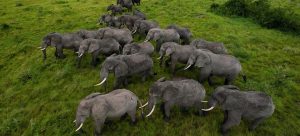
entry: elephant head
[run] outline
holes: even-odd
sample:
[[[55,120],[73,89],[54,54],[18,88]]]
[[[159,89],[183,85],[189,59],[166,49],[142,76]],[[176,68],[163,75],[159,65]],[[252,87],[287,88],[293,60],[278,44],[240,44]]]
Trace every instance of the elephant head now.
[[[99,33],[97,35],[97,39],[103,39],[105,35],[105,32],[109,29],[111,28],[105,27],[107,28],[103,28],[99,29],[97,33]]]
[[[121,61],[122,55],[117,55],[119,56],[111,56],[106,58],[102,65],[102,67],[100,73],[100,83],[99,83],[94,86],[98,86],[101,85],[107,81],[108,75],[110,72],[114,72],[115,77],[118,78],[126,76],[128,73],[128,67],[126,63],[122,60]]]
[[[199,49],[198,49],[194,51],[190,56],[186,66],[184,70],[188,69],[188,68],[194,64],[196,64],[194,65],[200,68],[205,67],[205,66],[210,64],[211,62],[211,58],[208,53],[208,51]]]
[[[177,45],[177,43],[171,42],[167,42],[163,44],[162,45],[159,52],[160,57],[156,59],[160,59],[158,60],[163,61],[164,56],[168,57],[169,56],[175,51],[175,45]]]
[[[162,34],[162,30],[155,28],[151,29],[150,29],[148,33],[144,42],[149,42],[147,41],[152,40],[156,41],[160,38]]]
[[[83,40],[80,44],[80,46],[78,52],[78,57],[80,58],[85,54],[83,53],[89,52],[87,53],[92,53],[96,51],[100,48],[98,44],[96,43],[95,39],[87,39]]]
[[[209,111],[211,110],[218,104],[220,104],[222,108],[227,110],[237,108],[236,106],[241,104],[237,104],[241,102],[237,101],[236,100],[236,99],[231,96],[234,96],[233,92],[236,92],[240,90],[238,87],[231,85],[225,85],[223,86],[217,87],[214,92],[210,98],[208,102],[208,104],[210,108],[206,109],[201,109],[205,111]]]
[[[122,53],[124,54],[122,55],[126,55],[131,54],[131,49],[133,45],[134,44],[129,43],[129,44],[124,45]]]
[[[132,34],[137,33],[135,32],[139,29],[142,22],[141,20],[137,20],[136,22],[135,20],[134,26],[132,32]]]
[[[62,36],[58,33],[52,32],[54,33],[51,33],[47,35],[44,37],[42,42],[41,47],[40,47],[43,53],[44,59],[46,59],[46,49],[48,46],[52,46],[56,47],[57,45],[61,44],[62,40]]]

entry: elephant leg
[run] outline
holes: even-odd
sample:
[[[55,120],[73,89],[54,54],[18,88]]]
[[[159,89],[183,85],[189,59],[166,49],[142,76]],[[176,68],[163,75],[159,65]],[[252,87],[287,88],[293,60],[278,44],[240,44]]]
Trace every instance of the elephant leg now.
[[[93,53],[92,56],[92,58],[91,65],[95,67],[97,66],[97,58],[98,54],[97,53]]]
[[[170,56],[168,59],[167,57],[167,60],[165,62],[165,66],[168,67],[169,67],[171,60]]]
[[[203,106],[201,101],[197,101],[195,104],[196,109],[197,107],[198,113],[196,113],[200,116],[204,116],[205,111],[202,110]]]
[[[105,121],[105,119],[94,119],[95,121],[95,126],[94,135],[96,136],[100,136],[101,135],[101,131],[104,123]]]
[[[127,112],[128,114],[131,118],[131,122],[132,124],[136,124],[137,120],[136,119],[136,109],[134,109],[132,110]]]
[[[241,120],[241,114],[237,111],[228,111],[228,114],[227,119],[224,123],[221,128],[221,132],[223,135],[227,135],[228,134],[228,130],[232,127],[239,124]]]
[[[210,75],[210,69],[208,68],[202,68],[200,71],[199,82],[202,83],[206,80],[207,80]]]
[[[56,58],[59,58],[59,56],[57,48],[56,47],[55,52],[54,54]]]
[[[123,77],[119,77],[117,78],[116,78],[114,86],[114,89],[119,89],[121,85],[122,83],[123,85],[123,79],[124,81]]]
[[[228,119],[228,110],[224,110],[223,112],[224,114],[224,118],[222,124],[222,125],[225,124],[225,123]]]
[[[224,83],[224,85],[228,85],[233,84],[233,82],[236,76],[234,75],[230,75],[226,77]]]
[[[162,43],[159,39],[156,44],[156,52],[160,52],[159,51]]]
[[[208,79],[209,86],[215,85],[214,84],[212,80],[212,76],[209,76]]]
[[[170,111],[172,106],[171,102],[165,102],[164,105],[164,119],[167,123],[170,119]]]
[[[81,62],[81,57],[77,57],[77,68],[80,68]]]
[[[163,101],[160,106],[160,110],[165,117],[164,107],[165,103]]]
[[[175,69],[177,61],[176,59],[171,59],[171,72],[174,77],[175,74]]]
[[[64,59],[66,57],[63,53],[63,50],[61,46],[57,47],[57,50],[58,56],[60,59]]]
[[[252,121],[250,126],[249,129],[251,131],[253,131],[261,122],[265,120],[265,117],[260,117],[262,118],[258,118]]]

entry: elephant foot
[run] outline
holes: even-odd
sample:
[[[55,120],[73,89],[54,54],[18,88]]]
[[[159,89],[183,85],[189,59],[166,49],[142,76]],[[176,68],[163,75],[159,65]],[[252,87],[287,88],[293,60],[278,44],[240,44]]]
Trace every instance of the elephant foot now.
[[[129,123],[133,126],[135,126],[137,124],[137,120],[133,121],[132,121]]]
[[[221,132],[222,136],[228,136],[228,130],[226,130],[222,127],[224,126],[221,127]]]
[[[166,116],[164,116],[164,120],[165,122],[169,122],[170,121],[170,117]]]

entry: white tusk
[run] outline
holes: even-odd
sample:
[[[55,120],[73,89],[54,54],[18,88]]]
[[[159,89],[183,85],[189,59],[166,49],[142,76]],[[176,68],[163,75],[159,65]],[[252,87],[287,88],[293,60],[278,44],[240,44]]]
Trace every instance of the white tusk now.
[[[153,112],[155,108],[155,104],[152,109],[148,115],[145,116],[148,117],[153,113]]]
[[[77,54],[80,52],[75,52]]]
[[[77,120],[72,121],[75,123],[76,121]]]
[[[38,49],[41,49],[43,47],[38,47]]]
[[[158,60],[162,58],[162,57],[161,55],[158,59],[157,57]]]
[[[193,64],[191,64],[187,66],[184,70],[186,70]]]
[[[146,40],[143,42],[148,42],[150,40]]]
[[[83,123],[79,124],[81,125],[74,131],[76,132],[81,129],[81,128],[83,125]]]
[[[200,102],[206,103],[209,101],[202,101]]]
[[[80,57],[78,58],[82,57],[83,53],[81,53],[78,57]]]
[[[43,48],[40,50],[45,50],[47,48]]]
[[[213,106],[208,109],[201,109],[204,111],[209,111],[213,109],[214,107]]]
[[[104,80],[98,84],[94,85],[95,86],[99,86],[103,84],[106,80],[108,78],[104,78]]]
[[[136,33],[137,30],[135,30],[131,33],[133,34]]]
[[[148,102],[144,104],[144,105],[140,107],[138,108],[142,108],[148,105]]]

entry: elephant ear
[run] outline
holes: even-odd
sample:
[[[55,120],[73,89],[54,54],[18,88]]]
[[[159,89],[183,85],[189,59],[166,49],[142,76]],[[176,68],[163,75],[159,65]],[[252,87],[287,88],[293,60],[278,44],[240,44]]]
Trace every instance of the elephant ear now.
[[[120,60],[119,59],[117,66],[115,66],[115,76],[118,77],[126,76],[128,73],[128,67],[126,63]]]
[[[56,33],[52,34],[50,36],[50,42],[51,46],[56,46],[56,45],[61,43],[62,41],[62,36],[60,34]]]
[[[246,104],[242,102],[244,101],[242,97],[241,99],[239,95],[238,97],[238,94],[234,92],[229,92],[231,93],[227,93],[223,102],[222,104],[221,102],[221,108],[224,110],[237,110],[245,108]]]
[[[163,100],[168,101],[171,99],[174,99],[178,94],[178,89],[172,86],[173,85],[169,85],[164,89],[163,93],[162,98],[163,96]]]
[[[98,47],[100,46],[94,43],[91,43],[88,49],[88,52],[91,53],[95,52],[95,51],[99,50],[100,47]]]
[[[195,65],[196,66],[200,68],[205,66],[206,65],[207,65],[211,63],[211,59],[208,53],[202,52],[198,55],[198,56],[196,60]]]
[[[175,48],[173,47],[168,47],[166,51],[165,57],[166,56],[170,56],[175,50]]]
[[[153,38],[154,41],[158,40],[161,34],[160,33],[162,32],[158,31],[154,31]]]

